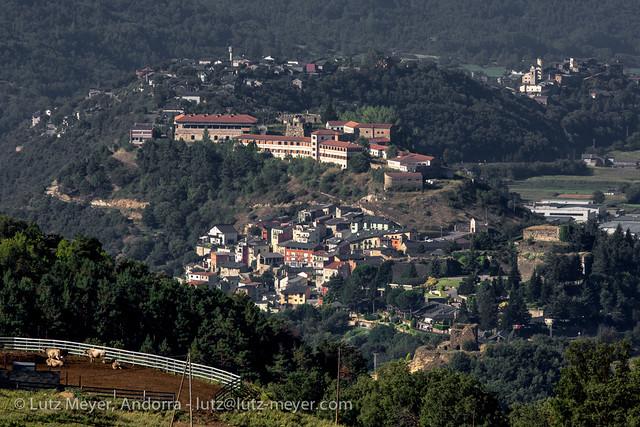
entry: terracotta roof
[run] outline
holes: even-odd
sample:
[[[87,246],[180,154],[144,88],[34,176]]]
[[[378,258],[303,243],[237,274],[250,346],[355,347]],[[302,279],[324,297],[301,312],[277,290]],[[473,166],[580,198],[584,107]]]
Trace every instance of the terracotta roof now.
[[[360,128],[374,128],[391,129],[393,126],[393,124],[385,123],[360,123],[355,127]]]
[[[344,126],[344,125],[349,122],[343,121],[329,121],[328,120],[327,125],[334,127],[337,127]]]
[[[353,128],[357,128],[359,125],[359,123],[354,121],[348,121],[343,125],[345,126]]]
[[[320,147],[337,148],[337,147],[342,148],[352,149],[354,150],[358,149],[363,150],[364,148],[363,146],[354,143],[342,141],[336,141],[330,140],[332,141],[324,141],[320,143]]]
[[[229,114],[225,115],[219,114],[181,114],[175,117],[175,123],[211,123],[234,124],[248,124],[252,125],[257,123],[257,119],[251,115],[243,114]]]
[[[347,265],[347,263],[342,261],[333,261],[325,266],[324,269],[327,269],[336,270],[343,266],[343,265]]]
[[[415,153],[411,153],[391,159],[393,161],[398,161],[402,163],[410,163],[427,161],[431,161],[435,159],[433,156],[423,155]]]
[[[279,141],[302,142],[309,142],[312,140],[308,137],[289,136],[281,135],[272,135],[250,134],[246,134],[237,137],[236,139],[241,140],[249,140],[272,141]]]
[[[376,143],[370,143],[369,145],[370,149],[378,150],[383,151],[385,151],[388,147],[384,145],[374,144]]]
[[[312,132],[312,135],[338,135],[341,133],[330,129],[322,129]]]

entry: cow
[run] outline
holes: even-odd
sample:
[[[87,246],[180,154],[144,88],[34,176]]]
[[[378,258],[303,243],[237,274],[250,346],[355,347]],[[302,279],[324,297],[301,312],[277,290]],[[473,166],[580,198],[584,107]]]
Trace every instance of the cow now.
[[[85,349],[85,353],[90,359],[91,363],[93,363],[95,359],[101,358],[105,358],[106,356],[106,352],[105,350],[93,349],[87,349],[86,351]]]
[[[112,363],[111,362],[111,366],[113,370],[122,369],[122,364],[118,361],[114,359]]]
[[[63,352],[63,350],[56,348],[45,348],[43,351],[48,359],[63,360],[64,356],[65,356],[66,352]]]
[[[48,358],[46,362],[47,366],[52,367],[60,367],[64,366],[64,362],[65,361],[56,359]]]

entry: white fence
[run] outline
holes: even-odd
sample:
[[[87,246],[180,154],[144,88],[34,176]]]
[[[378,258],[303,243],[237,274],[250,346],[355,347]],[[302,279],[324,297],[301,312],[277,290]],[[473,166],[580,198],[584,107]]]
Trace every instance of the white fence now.
[[[86,356],[85,350],[90,349],[106,350],[106,358],[115,359],[121,362],[157,369],[173,373],[181,374],[185,371],[186,361],[179,360],[162,356],[82,343],[58,340],[12,337],[0,337],[0,347],[11,350],[30,351],[38,351],[48,348],[55,348],[66,350],[71,354],[81,356]],[[234,387],[240,384],[241,376],[219,369],[199,364],[191,363],[192,376]]]

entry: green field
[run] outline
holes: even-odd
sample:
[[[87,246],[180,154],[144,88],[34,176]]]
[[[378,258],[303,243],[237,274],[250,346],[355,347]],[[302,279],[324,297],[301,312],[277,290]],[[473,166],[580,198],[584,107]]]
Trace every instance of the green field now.
[[[556,176],[558,175],[535,177],[524,180],[511,182],[509,186],[510,191],[519,193],[524,200],[530,201],[534,201],[546,198],[551,198],[558,194],[568,193],[569,194],[591,194],[597,190],[605,192],[606,190],[619,188],[624,183],[636,182],[640,181],[640,171],[633,168],[594,168],[592,176]],[[624,197],[620,195],[608,197],[608,200],[615,201],[623,201]]]
[[[438,287],[443,286],[447,288],[457,288],[460,284],[465,278],[464,276],[460,277],[448,277],[438,278]]]
[[[463,64],[461,67],[465,70],[478,73],[479,72],[484,73],[487,77],[494,78],[500,77],[504,75],[506,71],[506,67],[493,66],[485,67],[473,64]]]

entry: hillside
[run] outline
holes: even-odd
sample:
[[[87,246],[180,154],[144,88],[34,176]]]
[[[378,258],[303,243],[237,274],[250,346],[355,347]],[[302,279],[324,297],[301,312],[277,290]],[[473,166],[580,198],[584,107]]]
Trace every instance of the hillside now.
[[[0,211],[37,222],[46,230],[69,236],[80,234],[97,236],[111,254],[122,253],[174,274],[185,263],[192,261],[192,248],[198,237],[215,222],[236,222],[241,225],[252,220],[286,212],[306,202],[337,201],[350,204],[381,192],[382,174],[356,174],[305,161],[286,162],[272,159],[248,149],[234,149],[230,146],[200,143],[192,147],[161,138],[137,150],[128,144],[128,129],[134,122],[157,121],[160,128],[169,129],[172,120],[163,120],[157,112],[171,102],[174,80],[141,90],[139,82],[133,81],[113,89],[113,96],[75,97],[53,113],[49,123],[56,127],[56,134],[48,136],[44,122],[32,128],[26,122],[0,139]],[[241,84],[223,97],[212,92],[201,106],[185,105],[188,111],[223,111],[226,105],[234,111],[255,113],[264,123],[272,123],[279,111],[320,111],[330,103],[343,114],[353,114],[346,110],[359,100],[358,111],[391,111],[397,118],[397,134],[394,138],[399,146],[444,157],[448,161],[481,155],[495,157],[537,155],[541,157],[559,154],[563,143],[556,124],[540,126],[542,112],[536,104],[484,87],[460,74],[431,67],[356,70],[305,80],[309,87],[302,92],[290,91],[290,77],[264,77],[265,85],[254,91]],[[420,230],[445,228],[470,216],[485,216],[484,207],[471,200],[453,207],[446,195],[456,188],[449,188],[448,192],[431,192],[401,197],[396,201],[379,199],[365,208],[387,215],[408,226]],[[189,78],[190,67],[176,68],[176,81]],[[488,152],[481,140],[491,137],[497,149]],[[428,204],[431,213],[415,218],[413,209],[421,209]],[[411,84],[423,87],[414,97],[406,88]],[[454,126],[443,125],[453,118]],[[252,77],[241,73],[239,80]],[[367,107],[366,101],[378,106]]]
[[[623,0],[568,2],[545,0],[537,2],[495,0],[488,2],[457,0],[444,3],[434,0],[416,2],[359,0],[348,5],[339,1],[304,0],[293,5],[285,0],[270,1],[268,5],[254,0],[220,1],[200,0],[183,4],[147,0],[136,2],[75,0],[54,6],[45,2],[4,0],[0,34],[5,45],[1,58],[13,75],[28,79],[40,74],[36,63],[47,63],[53,72],[40,82],[40,87],[55,96],[74,88],[78,83],[97,84],[115,76],[120,72],[173,57],[224,54],[232,44],[240,55],[323,55],[329,52],[350,54],[363,53],[370,49],[392,49],[436,55],[458,56],[468,60],[508,59],[518,63],[521,57],[545,54],[610,57],[617,54],[640,55],[640,47],[633,31],[639,24],[633,5]],[[325,30],[321,33],[305,30],[310,22]],[[609,31],[613,22],[618,31],[614,34]],[[39,40],[47,40],[47,50]],[[324,34],[336,34],[329,40]],[[41,26],[29,25],[37,20]],[[549,10],[553,10],[553,20],[549,16]],[[12,55],[19,50],[24,55]]]

